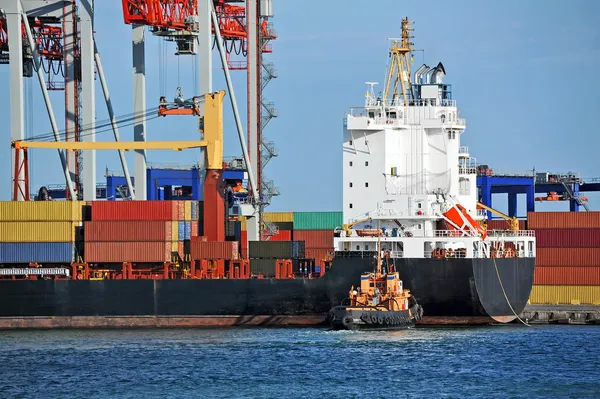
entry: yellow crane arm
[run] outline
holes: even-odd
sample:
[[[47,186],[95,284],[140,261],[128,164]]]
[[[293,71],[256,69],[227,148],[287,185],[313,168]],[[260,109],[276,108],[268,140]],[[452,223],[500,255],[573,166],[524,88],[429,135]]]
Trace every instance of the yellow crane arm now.
[[[366,218],[362,219],[349,224],[344,224],[342,225],[342,229],[345,231],[347,236],[350,236],[352,232],[352,227],[353,227],[358,224],[371,220],[370,216]]]
[[[477,206],[478,208],[486,210],[491,212],[505,219],[511,228],[511,230],[519,230],[519,222],[517,218],[515,217],[511,217],[500,212],[479,202],[478,201]]]
[[[225,95],[225,91],[214,92],[204,95],[204,116],[200,118],[199,127],[200,132],[204,134],[204,140],[176,141],[143,141],[125,142],[121,141],[115,142],[80,142],[73,141],[69,142],[61,141],[47,142],[25,141],[14,141],[10,144],[14,149],[41,148],[72,150],[121,150],[125,151],[136,150],[173,150],[178,151],[195,148],[206,147],[207,169],[222,169],[223,159],[223,127],[222,104]]]

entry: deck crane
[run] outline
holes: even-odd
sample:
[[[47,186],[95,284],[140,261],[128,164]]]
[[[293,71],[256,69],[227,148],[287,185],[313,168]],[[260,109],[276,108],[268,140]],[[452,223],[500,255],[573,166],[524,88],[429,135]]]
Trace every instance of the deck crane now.
[[[508,224],[510,228],[510,230],[514,230],[515,231],[519,230],[519,220],[515,217],[511,217],[500,212],[492,208],[487,206],[480,202],[477,203],[477,208],[486,210],[487,211],[491,212],[504,219]],[[487,224],[486,227],[487,229]]]

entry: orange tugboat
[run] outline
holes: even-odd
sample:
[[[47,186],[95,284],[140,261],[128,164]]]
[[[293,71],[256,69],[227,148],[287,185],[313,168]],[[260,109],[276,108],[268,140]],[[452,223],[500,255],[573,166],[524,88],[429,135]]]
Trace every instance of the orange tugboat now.
[[[408,289],[404,289],[398,272],[394,270],[394,265],[388,265],[389,271],[383,272],[380,244],[378,240],[377,263],[375,272],[362,274],[360,288],[356,289],[352,285],[349,296],[342,304],[331,309],[328,316],[330,327],[335,330],[353,330],[374,329],[379,330],[402,329],[413,327],[418,320],[423,317],[423,309],[416,301]],[[346,306],[344,302],[349,302]]]

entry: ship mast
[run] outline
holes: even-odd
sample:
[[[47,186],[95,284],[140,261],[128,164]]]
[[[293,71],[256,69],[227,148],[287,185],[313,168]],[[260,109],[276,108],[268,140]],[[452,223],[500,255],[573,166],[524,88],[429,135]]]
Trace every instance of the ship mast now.
[[[410,97],[412,98],[412,88],[410,66],[409,55],[412,51],[413,44],[410,40],[414,37],[409,33],[415,30],[409,27],[414,23],[406,17],[402,21],[401,27],[402,29],[402,35],[401,39],[392,39],[393,43],[389,53],[391,60],[388,73],[384,95],[384,100],[391,105],[396,105],[401,94],[404,101],[404,106],[408,106],[409,93],[411,93]],[[398,87],[400,83],[401,92],[398,92]],[[393,88],[390,87],[393,80]]]

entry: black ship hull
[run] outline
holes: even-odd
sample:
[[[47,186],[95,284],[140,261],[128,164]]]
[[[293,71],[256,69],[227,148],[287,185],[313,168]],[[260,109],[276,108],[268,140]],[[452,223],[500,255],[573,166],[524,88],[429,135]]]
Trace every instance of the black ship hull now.
[[[91,281],[69,280],[0,280],[0,317],[57,316],[244,316],[260,315],[295,316],[321,315],[324,321],[329,310],[347,298],[350,287],[359,284],[361,274],[372,269],[370,258],[335,258],[330,270],[322,278],[281,280],[267,279],[227,280],[105,280]],[[529,296],[533,280],[535,258],[495,259],[506,294],[514,312],[510,308],[501,288],[492,259],[396,259],[396,266],[405,287],[410,289],[427,316],[491,316],[500,321],[508,321],[523,310]]]

